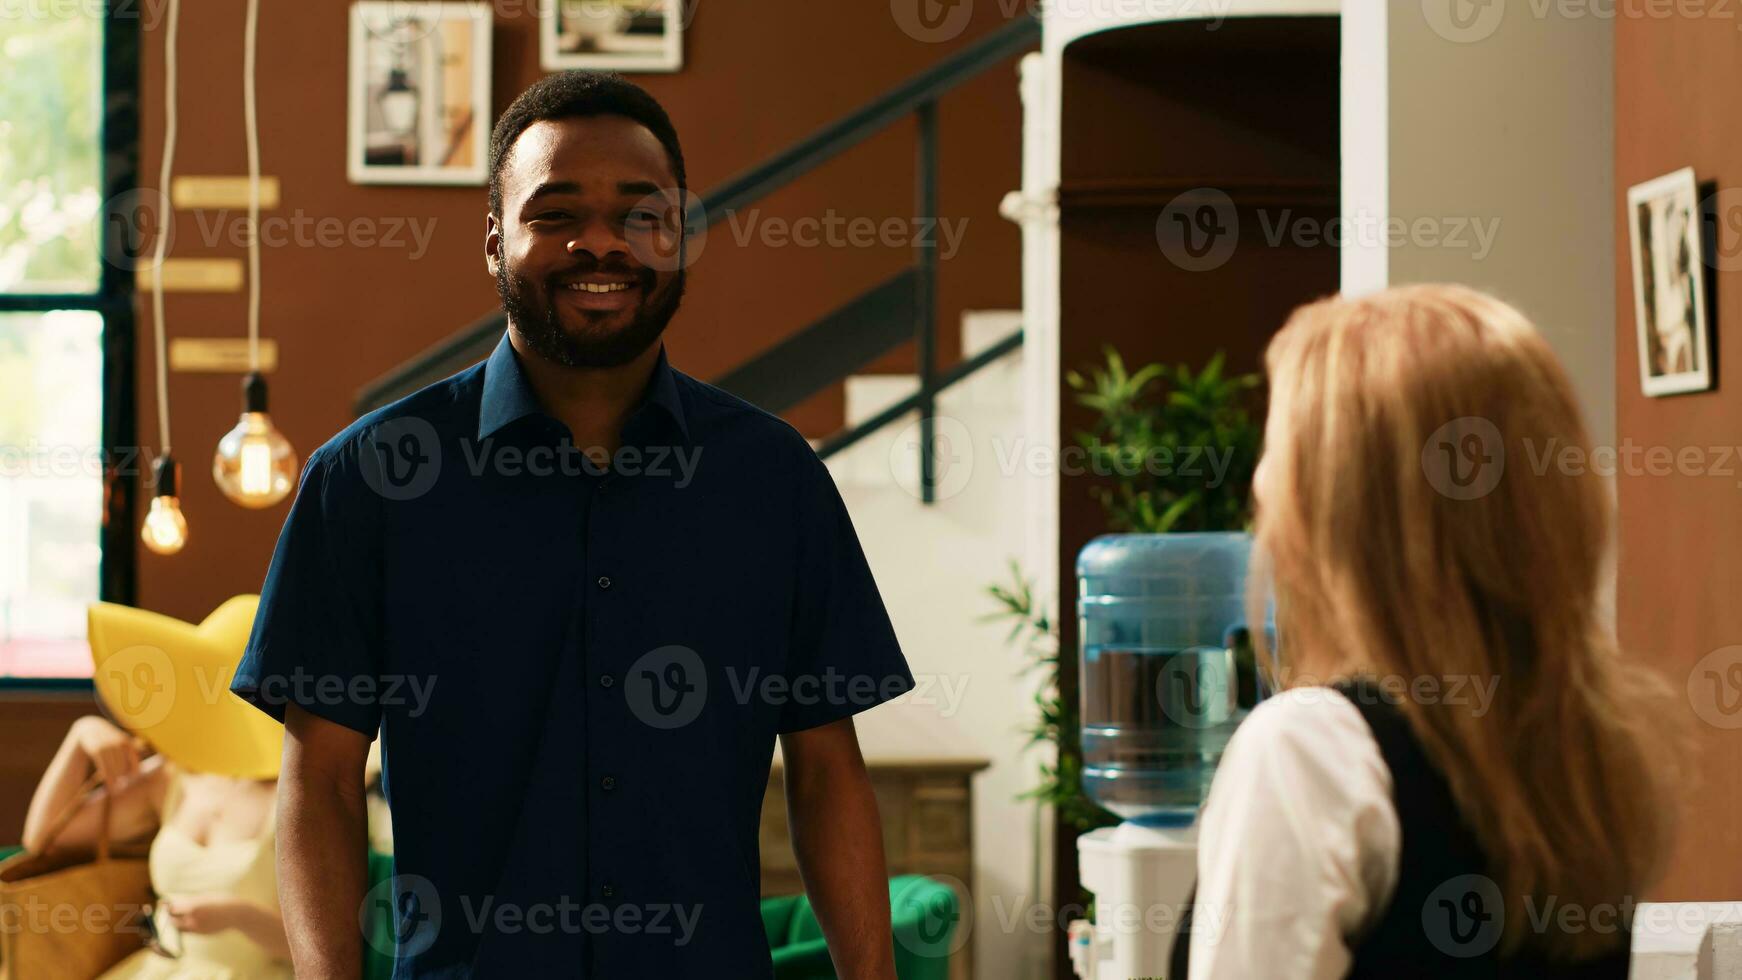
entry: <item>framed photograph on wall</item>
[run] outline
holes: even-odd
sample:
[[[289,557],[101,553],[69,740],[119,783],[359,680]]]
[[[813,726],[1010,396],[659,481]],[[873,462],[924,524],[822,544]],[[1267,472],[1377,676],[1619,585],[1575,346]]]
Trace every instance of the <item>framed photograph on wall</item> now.
[[[1628,211],[1641,382],[1644,393],[1652,396],[1708,390],[1713,385],[1708,345],[1708,322],[1700,234],[1700,207],[1693,168],[1686,168],[1629,188]]]
[[[490,3],[407,2],[403,0],[364,0],[351,7],[347,159],[348,178],[358,184],[484,184],[490,124],[491,10]]]
[[[549,71],[579,68],[613,70],[623,72],[671,72],[682,68],[682,35],[684,0],[545,0],[540,5],[540,40],[541,66]]]

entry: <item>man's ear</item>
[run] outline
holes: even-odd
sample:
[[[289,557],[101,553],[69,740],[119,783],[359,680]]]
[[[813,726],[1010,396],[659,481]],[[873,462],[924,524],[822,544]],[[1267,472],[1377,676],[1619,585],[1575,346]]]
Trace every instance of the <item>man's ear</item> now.
[[[496,278],[501,260],[501,241],[500,228],[494,214],[487,214],[486,234],[484,242],[487,269],[492,278]]]

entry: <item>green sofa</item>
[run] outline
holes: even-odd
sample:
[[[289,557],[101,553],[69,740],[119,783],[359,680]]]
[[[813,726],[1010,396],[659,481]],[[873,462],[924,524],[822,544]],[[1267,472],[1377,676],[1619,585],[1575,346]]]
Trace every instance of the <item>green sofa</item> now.
[[[889,881],[896,971],[900,980],[946,980],[952,955],[961,909],[954,891],[949,886],[920,875],[902,875]],[[806,895],[763,898],[760,910],[772,955],[776,980],[835,980],[836,976],[821,930]]]

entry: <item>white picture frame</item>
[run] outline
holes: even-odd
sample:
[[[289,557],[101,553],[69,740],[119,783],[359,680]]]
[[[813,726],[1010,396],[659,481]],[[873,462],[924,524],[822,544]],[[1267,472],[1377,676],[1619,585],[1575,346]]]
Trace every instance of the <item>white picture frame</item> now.
[[[1713,384],[1701,233],[1701,209],[1694,170],[1690,166],[1629,188],[1627,199],[1627,219],[1632,260],[1633,290],[1641,386],[1646,396],[1657,396],[1710,390]]]
[[[540,64],[544,70],[592,69],[625,72],[676,72],[683,67],[684,0],[541,0],[539,7],[540,25]],[[661,21],[657,34],[648,32],[646,21],[657,18]]]
[[[349,46],[347,177],[358,184],[481,185],[486,181],[488,143],[492,121],[490,94],[492,9],[488,2],[417,2],[413,0],[360,0],[351,6]]]

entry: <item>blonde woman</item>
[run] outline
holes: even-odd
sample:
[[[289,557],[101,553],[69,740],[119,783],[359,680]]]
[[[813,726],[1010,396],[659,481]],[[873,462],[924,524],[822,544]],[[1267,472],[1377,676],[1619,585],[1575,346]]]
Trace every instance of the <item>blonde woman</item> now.
[[[157,940],[103,974],[102,980],[189,980],[290,978],[289,949],[276,897],[274,846],[275,779],[252,779],[185,771],[160,755],[146,755],[146,743],[100,716],[76,719],[34,794],[27,815],[22,843],[28,852],[92,853],[101,830],[102,796],[110,796],[110,839],[117,842],[150,840],[149,872],[159,902],[152,920]],[[101,774],[103,785],[81,804],[76,794],[92,773]],[[79,810],[51,840],[47,835],[56,816],[75,804]]]
[[[1568,379],[1543,339],[1517,310],[1478,292],[1454,286],[1419,286],[1311,304],[1295,312],[1266,353],[1272,391],[1264,456],[1257,474],[1253,617],[1273,586],[1280,633],[1271,667],[1277,695],[1259,706],[1229,742],[1201,817],[1198,891],[1188,950],[1190,980],[1362,977],[1626,977],[1632,903],[1653,877],[1667,844],[1664,760],[1649,729],[1665,723],[1644,668],[1619,656],[1595,606],[1611,530],[1608,492],[1591,470],[1529,464],[1566,447],[1591,448]]]

